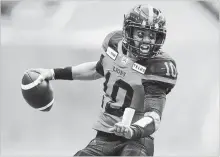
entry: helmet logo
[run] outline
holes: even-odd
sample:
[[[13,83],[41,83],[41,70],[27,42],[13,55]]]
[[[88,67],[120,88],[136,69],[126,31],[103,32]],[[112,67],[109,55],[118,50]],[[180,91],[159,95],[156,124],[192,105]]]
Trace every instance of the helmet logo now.
[[[150,6],[148,8],[148,21],[151,26],[153,24],[153,20],[154,16],[153,8],[154,7]]]
[[[141,7],[139,6],[134,8],[134,13],[135,11],[138,15],[140,11],[139,8]]]

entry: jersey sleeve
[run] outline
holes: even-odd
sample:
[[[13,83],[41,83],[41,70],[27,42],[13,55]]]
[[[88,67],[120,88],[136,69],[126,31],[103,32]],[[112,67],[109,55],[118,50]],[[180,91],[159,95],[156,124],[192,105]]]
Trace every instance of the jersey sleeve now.
[[[105,37],[105,38],[102,44],[102,47],[103,51],[101,55],[99,60],[96,65],[96,71],[103,76],[104,76],[103,63],[103,59],[106,57],[108,48],[110,47],[113,51],[117,46],[117,44],[121,37],[121,32],[119,31],[114,31],[110,33]],[[110,56],[114,58],[117,55],[113,53]]]
[[[109,44],[109,42],[111,38],[114,34],[114,32],[112,32],[108,34],[105,38],[102,44],[102,46],[103,52],[102,52],[99,60],[96,65],[96,71],[103,76],[104,76],[103,61],[104,57],[106,56],[106,52]]]
[[[166,91],[166,94],[168,94],[176,84],[178,72],[177,71],[176,64],[174,60],[153,60],[153,61],[148,63],[146,66],[147,68],[145,72],[145,77],[142,81],[143,84],[148,83],[150,82],[155,84]]]
[[[144,103],[145,107],[145,112],[149,112],[153,111],[157,112],[160,116],[161,118],[163,110],[166,100],[166,95],[172,90],[176,83],[177,79],[177,75],[178,75],[175,61],[171,59],[159,59],[157,60],[152,60],[148,62],[145,64],[146,70],[144,75],[144,79],[142,79],[142,83],[144,87],[145,95]]]
[[[96,65],[96,73],[97,71],[100,75],[104,76],[103,62],[104,55],[102,53],[100,57],[100,58]]]
[[[118,33],[118,31],[114,31],[110,33],[105,37],[105,38],[102,44],[102,49],[103,47],[104,52],[106,52],[109,46],[112,46],[112,42],[111,39],[114,35]]]

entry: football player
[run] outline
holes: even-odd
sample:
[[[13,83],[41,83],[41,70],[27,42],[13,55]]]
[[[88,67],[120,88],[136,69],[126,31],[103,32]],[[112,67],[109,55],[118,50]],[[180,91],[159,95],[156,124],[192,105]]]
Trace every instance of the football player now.
[[[103,45],[103,51],[99,60],[94,62],[89,62],[81,64],[77,66],[63,68],[47,69],[35,69],[42,75],[40,82],[44,79],[53,80],[53,79],[72,80],[94,80],[104,77],[105,81],[103,85],[105,94],[103,96],[101,106],[102,110],[99,116],[99,120],[94,124],[94,129],[97,130],[97,135],[85,148],[77,152],[74,156],[87,156],[91,155],[98,156],[153,156],[154,152],[154,139],[153,135],[160,125],[162,114],[166,100],[166,96],[176,84],[177,76],[177,70],[175,61],[166,53],[161,49],[166,37],[166,22],[164,16],[160,10],[149,5],[138,5],[131,9],[124,17],[123,30],[112,32],[104,39]]]

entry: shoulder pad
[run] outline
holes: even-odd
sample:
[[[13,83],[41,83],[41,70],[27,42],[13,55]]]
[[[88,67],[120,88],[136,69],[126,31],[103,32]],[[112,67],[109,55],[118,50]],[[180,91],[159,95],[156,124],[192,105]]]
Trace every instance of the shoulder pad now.
[[[161,51],[157,54],[157,55],[152,58],[153,59],[160,59],[173,60],[169,54],[165,52]]]
[[[108,47],[110,47],[114,50],[117,51],[117,47],[119,42],[122,38],[122,31],[115,31],[110,33],[109,33],[104,40],[102,44],[102,47],[105,52],[106,52]]]
[[[145,73],[145,79],[148,80],[157,81],[165,83],[169,83],[170,84],[175,85],[177,78],[178,73],[177,70],[175,61],[171,59],[159,58],[161,59],[154,59],[146,61],[144,65],[146,68],[144,75]]]

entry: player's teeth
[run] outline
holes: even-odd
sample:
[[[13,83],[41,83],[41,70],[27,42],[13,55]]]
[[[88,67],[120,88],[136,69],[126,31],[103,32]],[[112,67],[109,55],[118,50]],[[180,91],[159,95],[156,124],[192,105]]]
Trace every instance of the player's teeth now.
[[[141,49],[149,49],[151,47],[148,45],[141,45]]]

